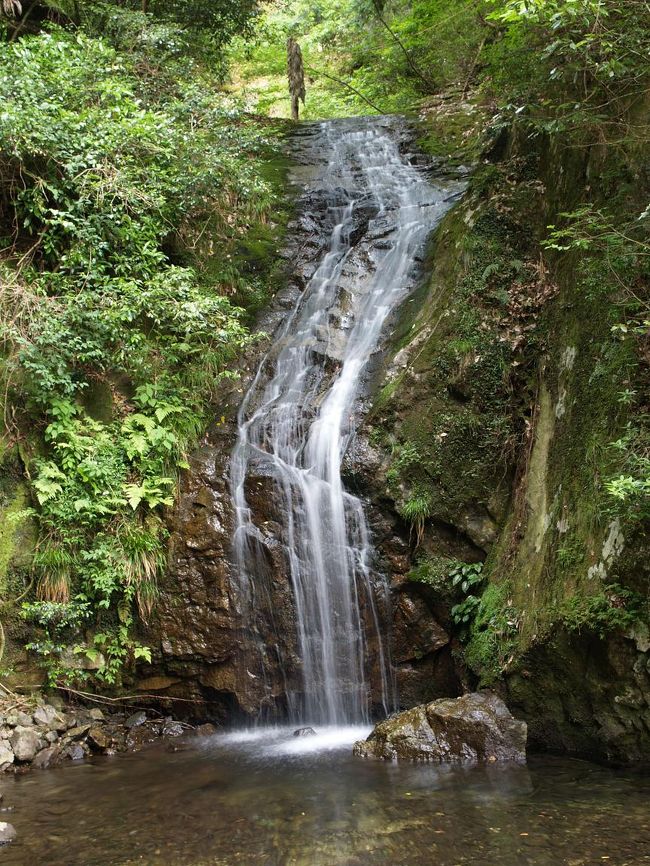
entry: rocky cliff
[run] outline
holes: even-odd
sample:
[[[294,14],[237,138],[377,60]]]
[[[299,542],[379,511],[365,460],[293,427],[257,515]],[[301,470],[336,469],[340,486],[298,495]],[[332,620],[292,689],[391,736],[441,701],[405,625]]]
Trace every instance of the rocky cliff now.
[[[644,344],[617,337],[626,290],[611,265],[611,250],[590,248],[589,254],[542,248],[549,229],[596,188],[627,213],[642,205],[643,170],[632,156],[626,163],[605,148],[564,149],[556,139],[531,140],[522,128],[497,136],[478,164],[468,194],[437,231],[430,252],[431,277],[403,311],[363,435],[374,460],[363,480],[372,497],[411,524],[411,579],[442,622],[463,645],[454,655],[458,670],[471,680],[498,686],[513,712],[528,722],[531,746],[617,761],[647,759],[650,754],[647,528],[637,509],[625,510],[611,494],[611,480],[620,469],[645,401],[628,401],[629,394],[644,394],[647,372]]]
[[[650,755],[650,660],[646,602],[648,582],[642,524],[613,509],[604,484],[620,464],[612,447],[628,427],[631,412],[619,395],[644,377],[636,346],[613,336],[620,296],[597,258],[589,267],[573,253],[544,252],[539,244],[560,212],[569,210],[596,178],[603,190],[613,181],[606,151],[565,151],[551,141],[532,143],[518,130],[496,138],[475,170],[466,195],[437,230],[422,271],[430,273],[393,322],[390,344],[374,371],[363,424],[343,466],[348,486],[367,500],[379,571],[390,578],[391,600],[381,617],[391,635],[393,663],[402,708],[486,683],[499,690],[514,713],[528,722],[531,746],[624,762]],[[201,452],[196,455],[172,521],[172,555],[155,631],[159,652],[154,676],[141,681],[141,689],[196,700],[196,714],[225,719],[284,713],[288,686],[276,659],[297,659],[292,596],[274,533],[278,524],[266,478],[250,478],[248,494],[269,533],[260,542],[261,588],[254,611],[243,612],[231,580],[229,545],[232,528],[226,461],[235,434],[232,422],[245,377]],[[301,198],[287,255],[288,286],[276,299],[265,326],[271,332],[299,293],[321,248],[317,197]],[[294,150],[296,183],[313,174],[313,156],[304,142]],[[631,164],[614,175],[617,183],[631,184],[635,169]],[[455,577],[468,565],[469,583]],[[243,659],[260,658],[254,671]]]

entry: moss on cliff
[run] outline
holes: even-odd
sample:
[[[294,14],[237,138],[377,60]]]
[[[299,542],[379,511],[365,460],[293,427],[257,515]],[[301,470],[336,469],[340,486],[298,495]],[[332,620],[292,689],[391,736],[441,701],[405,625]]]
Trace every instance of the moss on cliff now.
[[[638,340],[616,325],[630,317],[629,285],[641,293],[639,264],[630,254],[603,244],[576,251],[548,242],[549,224],[570,222],[562,213],[581,207],[586,195],[594,209],[602,199],[622,220],[642,204],[647,178],[637,164],[601,150],[563,148],[557,139],[528,139],[523,128],[514,128],[493,163],[478,166],[464,200],[444,219],[433,241],[429,259],[431,277],[405,308],[371,417],[375,440],[386,453],[385,490],[403,517],[410,516],[409,503],[419,503],[419,548],[411,578],[426,582],[445,600],[444,562],[449,549],[438,527],[447,526],[467,541],[466,556],[486,554],[484,587],[469,627],[457,630],[464,643],[464,659],[482,684],[502,682],[517,710],[529,718],[539,713],[532,742],[617,758],[650,750],[650,741],[641,720],[650,705],[650,678],[646,672],[648,642],[638,639],[637,629],[648,630],[647,538],[641,514],[612,496],[612,482],[630,462],[630,449],[642,450],[638,413],[643,413],[644,354]],[[604,659],[600,683],[597,665],[591,665],[575,719],[563,691],[567,664],[579,671],[587,647]],[[636,710],[621,710],[615,693],[634,695]],[[537,696],[540,688],[550,697],[543,709]],[[600,721],[588,726],[588,706]],[[597,184],[600,198],[594,202],[590,184]],[[615,668],[618,682],[607,679]]]

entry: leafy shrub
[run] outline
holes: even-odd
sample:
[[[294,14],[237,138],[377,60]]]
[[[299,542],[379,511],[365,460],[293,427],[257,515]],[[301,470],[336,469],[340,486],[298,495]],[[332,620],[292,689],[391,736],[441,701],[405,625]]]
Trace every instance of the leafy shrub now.
[[[640,618],[643,611],[643,600],[637,593],[615,584],[610,584],[597,594],[591,596],[579,595],[573,596],[564,602],[560,610],[560,618],[565,627],[572,631],[580,632],[584,630],[595,632],[602,638],[612,631],[624,631]]]
[[[111,39],[59,27],[0,46],[0,172],[2,179],[0,278],[1,339],[5,355],[1,370],[17,426],[40,440],[28,465],[41,535],[34,561],[39,601],[26,614],[45,631],[45,643],[34,648],[52,661],[53,677],[68,675],[56,661],[60,627],[44,619],[51,603],[68,612],[66,639],[83,625],[71,612],[84,608],[91,644],[80,643],[80,651],[102,656],[98,678],[114,684],[123,664],[149,655],[131,636],[137,612],[146,619],[155,601],[157,579],[165,564],[167,535],[161,511],[173,503],[179,471],[187,466],[185,455],[212,416],[211,399],[234,358],[253,339],[230,295],[247,298],[250,276],[236,261],[238,245],[252,226],[264,225],[277,198],[275,188],[264,177],[263,156],[271,145],[261,130],[217,94],[208,68],[174,48],[174,22],[155,21],[134,11],[128,21],[117,8],[93,3],[95,32],[113,22]],[[177,58],[160,75],[162,87],[142,83],[141,59],[161,50]],[[93,394],[100,388],[105,405],[99,414],[93,407]],[[259,295],[259,273],[250,294]]]

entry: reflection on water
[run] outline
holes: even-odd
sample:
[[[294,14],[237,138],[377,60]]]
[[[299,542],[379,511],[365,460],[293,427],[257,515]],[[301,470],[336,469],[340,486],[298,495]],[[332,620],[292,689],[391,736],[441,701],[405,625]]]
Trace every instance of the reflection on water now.
[[[149,752],[64,767],[0,781],[5,803],[16,808],[8,817],[18,829],[18,842],[0,851],[1,866],[125,866],[132,863],[165,866],[454,866],[592,866],[639,866],[650,863],[650,778],[638,774],[611,770],[575,760],[535,758],[525,767],[510,764],[466,768],[376,763],[350,757],[350,742],[364,732],[350,729],[344,732],[325,731],[320,737],[293,738],[290,731],[241,733],[193,742],[180,752]]]

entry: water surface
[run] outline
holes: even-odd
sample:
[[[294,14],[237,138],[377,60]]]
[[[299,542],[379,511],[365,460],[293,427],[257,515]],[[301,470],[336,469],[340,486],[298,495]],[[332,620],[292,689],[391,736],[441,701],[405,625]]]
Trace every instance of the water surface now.
[[[286,730],[234,734],[193,741],[183,752],[160,751],[108,758],[0,780],[0,790],[15,811],[0,816],[15,823],[19,840],[0,851],[1,866],[117,866],[148,864],[159,866],[439,866],[592,866],[639,866],[650,863],[650,778],[628,771],[618,771],[575,760],[533,757],[528,766],[496,765],[462,768],[369,762],[351,757],[349,744],[365,730],[324,731],[319,738],[295,738]]]

